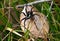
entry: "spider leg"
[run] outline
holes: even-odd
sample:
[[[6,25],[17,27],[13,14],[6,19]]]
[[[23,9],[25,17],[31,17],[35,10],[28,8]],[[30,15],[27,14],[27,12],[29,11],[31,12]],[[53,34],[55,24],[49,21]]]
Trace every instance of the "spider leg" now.
[[[37,30],[39,30],[39,28],[37,26],[35,21],[34,20],[35,27],[36,25]],[[34,17],[35,15],[40,16],[36,14],[33,14]]]
[[[40,16],[37,14],[33,14],[35,17],[35,15]]]
[[[37,11],[31,11],[34,12],[39,12]]]
[[[26,26],[25,28],[26,24],[25,26],[26,18],[24,21],[24,27],[26,30]]]
[[[33,8],[33,6],[31,9],[31,13]]]
[[[27,21],[26,17],[22,19],[21,20],[20,22],[24,20],[24,29],[26,29],[25,25],[26,19]]]
[[[25,18],[22,18],[24,19],[21,19],[22,22]]]
[[[23,12],[20,13],[22,13],[26,16],[27,15]]]

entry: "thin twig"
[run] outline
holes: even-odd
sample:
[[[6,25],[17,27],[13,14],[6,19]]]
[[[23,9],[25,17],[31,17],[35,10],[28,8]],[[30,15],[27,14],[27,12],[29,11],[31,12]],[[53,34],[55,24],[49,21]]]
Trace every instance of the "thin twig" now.
[[[12,29],[8,27],[5,29],[7,30],[14,33],[15,34],[21,37],[23,36]]]
[[[10,7],[9,9],[8,20],[9,23],[10,21]],[[10,0],[9,1],[9,8],[10,6]]]
[[[3,41],[4,41],[4,40],[10,33],[10,32],[1,40]]]
[[[6,27],[6,30],[10,31],[2,40],[2,41],[12,32],[17,35],[21,37],[23,36],[12,29],[8,27]]]
[[[49,11],[51,11],[53,5],[53,1],[52,1],[50,6]]]
[[[28,3],[27,4],[28,5],[32,5],[44,2],[52,1],[50,0],[38,0],[40,1],[36,1]],[[26,4],[22,4],[24,5],[17,5],[15,8],[21,8],[25,6]],[[8,9],[10,8],[14,8],[13,7],[3,7]]]
[[[18,24],[13,24],[13,27],[17,27],[21,25]]]
[[[41,3],[41,2],[52,1],[50,0],[39,0],[41,1],[36,1],[29,3],[27,3],[27,5],[31,5]],[[26,4],[22,4],[24,5],[17,5],[16,8],[24,7]]]
[[[49,11],[51,11],[53,5],[53,1],[51,1],[51,5],[50,6]],[[50,14],[47,14],[47,18],[49,15]]]

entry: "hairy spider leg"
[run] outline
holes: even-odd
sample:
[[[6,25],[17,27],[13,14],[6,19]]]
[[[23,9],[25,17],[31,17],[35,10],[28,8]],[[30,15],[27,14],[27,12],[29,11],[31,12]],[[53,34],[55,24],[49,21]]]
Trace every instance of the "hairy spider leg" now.
[[[22,13],[26,16],[27,15],[23,12],[20,13]]]

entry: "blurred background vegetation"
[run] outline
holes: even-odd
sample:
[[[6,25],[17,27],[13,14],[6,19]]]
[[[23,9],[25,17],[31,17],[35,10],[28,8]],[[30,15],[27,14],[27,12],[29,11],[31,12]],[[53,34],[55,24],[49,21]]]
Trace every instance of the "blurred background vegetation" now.
[[[19,5],[32,2],[36,0],[0,0],[0,41],[27,41],[27,40],[29,36],[28,34],[30,33],[27,31],[24,33],[22,33],[20,26],[20,21],[19,23],[20,19],[19,21],[20,14],[23,8],[15,8],[17,4],[18,5]],[[59,0],[55,0],[52,2],[54,2],[52,7],[50,10],[51,2],[45,2],[33,5],[40,11],[38,12],[40,12],[46,15],[48,19],[50,29],[48,35],[48,39],[49,37],[50,41],[60,41],[60,1]],[[13,33],[6,29],[9,28],[10,28],[19,33],[23,35],[25,37],[23,38]],[[37,39],[37,41],[42,41],[42,39]],[[14,7],[12,8],[7,8],[9,7]]]

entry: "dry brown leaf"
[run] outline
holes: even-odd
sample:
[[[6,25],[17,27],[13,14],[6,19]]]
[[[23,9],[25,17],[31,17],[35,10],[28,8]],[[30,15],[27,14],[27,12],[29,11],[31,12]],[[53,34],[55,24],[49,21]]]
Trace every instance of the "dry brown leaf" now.
[[[47,39],[47,35],[49,31],[49,25],[47,19],[45,15],[39,12],[34,12],[32,13],[37,15],[35,15],[31,18],[26,21],[25,24],[26,24],[25,27],[29,29],[28,30],[32,33],[31,34],[30,36],[36,38],[41,37],[39,38],[45,39]],[[24,20],[22,21],[20,21],[21,27],[23,31],[25,31],[23,25],[24,27]],[[27,6],[27,11],[29,11],[32,7],[33,6]],[[21,12],[20,19],[20,20],[25,17]],[[33,8],[32,11],[37,11],[37,9],[35,8]],[[46,41],[48,40],[44,40]]]

